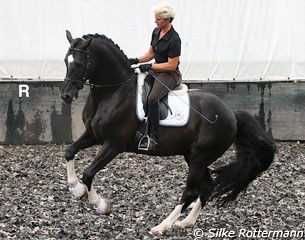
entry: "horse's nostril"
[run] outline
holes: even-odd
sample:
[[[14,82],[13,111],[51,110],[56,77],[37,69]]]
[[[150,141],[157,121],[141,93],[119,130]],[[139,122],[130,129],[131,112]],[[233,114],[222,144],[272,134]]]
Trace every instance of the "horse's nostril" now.
[[[62,94],[62,99],[67,103],[71,103],[72,101],[71,97],[67,94]]]

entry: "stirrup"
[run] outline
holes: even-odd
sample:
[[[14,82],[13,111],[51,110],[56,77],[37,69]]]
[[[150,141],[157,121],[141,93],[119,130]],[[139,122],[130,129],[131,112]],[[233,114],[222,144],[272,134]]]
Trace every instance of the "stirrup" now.
[[[147,151],[149,150],[150,143],[151,141],[151,137],[150,139],[149,135],[145,135],[143,136],[142,136],[138,144],[138,150]],[[147,141],[146,147],[141,147],[141,145],[146,143]]]

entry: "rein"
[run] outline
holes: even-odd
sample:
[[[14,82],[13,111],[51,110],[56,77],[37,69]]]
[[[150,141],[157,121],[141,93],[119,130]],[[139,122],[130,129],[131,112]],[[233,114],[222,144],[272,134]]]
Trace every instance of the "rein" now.
[[[185,104],[189,106],[190,108],[191,109],[201,117],[203,118],[211,124],[215,124],[218,119],[218,114],[216,114],[214,115],[215,119],[213,120],[211,120],[205,116],[189,104],[185,102],[182,98],[177,95],[169,88],[159,79],[158,80],[157,76],[150,71],[148,71],[149,76],[150,75],[157,81],[162,85],[170,92],[171,92]]]
[[[127,83],[133,80],[133,76],[127,80],[126,81],[114,84],[93,84],[89,82],[86,82],[90,79],[85,77],[86,73],[85,71],[83,78],[77,80],[66,77],[65,76],[64,81],[72,82],[78,89],[82,89],[84,85],[89,87],[92,88],[98,88],[113,87],[117,87]],[[175,95],[177,97],[185,104],[189,106],[192,110],[211,124],[215,124],[218,119],[218,115],[216,114],[214,115],[215,119],[211,120],[202,114],[192,106],[185,102],[179,96]],[[89,54],[90,54],[88,50],[83,50],[76,48],[69,47],[70,51],[79,52],[85,54],[86,54],[86,61],[87,71],[91,70],[90,69]],[[169,91],[171,91],[171,89],[169,88],[150,71],[148,71],[148,75],[149,74]]]
[[[91,79],[84,77],[82,79],[73,79],[66,77],[65,76],[64,81],[72,82],[78,89],[82,89],[84,85],[87,86],[89,86],[91,88],[98,88],[111,87],[115,87],[120,86],[133,80],[133,77],[132,77],[127,80],[126,81],[115,84],[93,84],[87,81]],[[90,69],[89,54],[91,53],[87,50],[83,50],[76,48],[71,47],[68,49],[72,52],[79,52],[85,54],[86,54],[86,61],[87,71],[91,70]],[[84,76],[87,74],[85,72]]]
[[[91,88],[97,88],[110,87],[114,87],[122,85],[129,82],[133,80],[133,77],[132,77],[125,81],[120,83],[114,84],[103,84],[105,85],[99,84],[93,84],[89,82],[84,82],[81,80],[74,80],[66,77],[66,78],[63,79],[66,81],[68,81],[76,84],[76,85],[79,89],[79,85],[78,87],[77,84],[86,85],[84,86],[89,86]],[[80,90],[82,88],[81,86]],[[88,80],[87,78],[86,81]]]

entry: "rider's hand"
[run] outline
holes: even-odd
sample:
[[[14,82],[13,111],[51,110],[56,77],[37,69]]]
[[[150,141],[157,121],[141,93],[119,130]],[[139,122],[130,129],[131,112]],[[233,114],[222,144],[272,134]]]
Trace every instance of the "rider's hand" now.
[[[152,66],[152,64],[143,64],[139,66],[140,71],[142,72],[146,72],[150,70],[151,70]]]
[[[128,60],[130,65],[136,64],[140,63],[139,62],[138,58],[129,58]]]

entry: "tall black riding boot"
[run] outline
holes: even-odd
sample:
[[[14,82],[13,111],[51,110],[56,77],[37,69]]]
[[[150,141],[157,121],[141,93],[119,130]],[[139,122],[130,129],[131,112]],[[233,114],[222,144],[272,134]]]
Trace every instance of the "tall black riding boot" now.
[[[157,144],[158,133],[160,116],[159,105],[159,101],[156,101],[158,102],[152,104],[149,106],[148,125],[148,134],[151,140],[151,144],[150,144],[153,149],[156,148]]]
[[[142,149],[146,149],[150,151],[154,150],[156,147],[158,143],[157,142],[158,132],[160,116],[159,107],[159,101],[156,101],[158,102],[149,105],[148,108],[148,134],[150,141],[143,141],[140,146]]]

